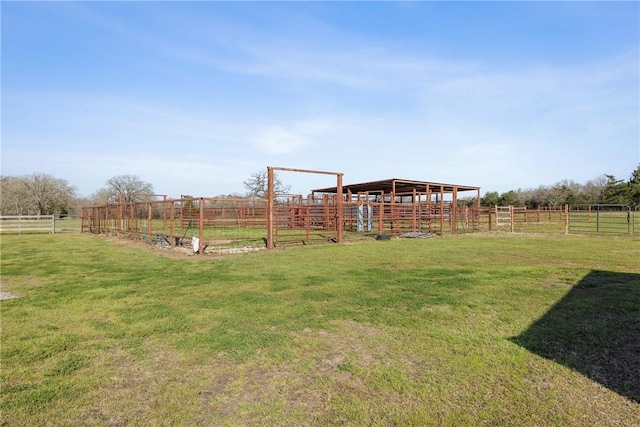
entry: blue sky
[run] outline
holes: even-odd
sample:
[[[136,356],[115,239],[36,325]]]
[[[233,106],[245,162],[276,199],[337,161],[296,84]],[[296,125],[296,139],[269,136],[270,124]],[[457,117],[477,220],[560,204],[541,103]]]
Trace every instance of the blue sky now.
[[[40,171],[66,180],[86,196],[105,186],[107,179],[120,174],[138,175],[160,194],[210,196],[245,191],[242,182],[255,172],[274,166],[343,172],[345,184],[393,177],[480,186],[483,192],[538,187],[569,178],[581,183],[605,173],[627,180],[640,161],[640,2],[79,2],[1,2],[2,25],[2,175],[23,175]],[[281,173],[279,177],[297,193],[335,184],[332,176]]]

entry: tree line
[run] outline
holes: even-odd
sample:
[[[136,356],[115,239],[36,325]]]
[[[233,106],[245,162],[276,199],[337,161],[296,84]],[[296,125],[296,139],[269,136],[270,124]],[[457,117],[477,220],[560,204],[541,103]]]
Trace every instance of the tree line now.
[[[105,186],[88,197],[82,197],[78,196],[76,187],[69,184],[66,180],[57,178],[43,173],[34,173],[30,175],[17,177],[9,176],[0,177],[0,215],[42,215],[71,216],[78,215],[81,206],[104,205],[117,202],[121,199],[126,202],[141,201],[149,199],[153,196],[153,186],[134,175],[119,175],[108,180]]]
[[[127,203],[139,201],[151,200],[154,196],[153,185],[144,181],[135,175],[119,175],[108,180],[103,187],[87,197],[78,196],[76,188],[65,180],[41,173],[34,174],[19,177],[7,176],[0,177],[0,215],[78,215],[81,206],[104,205],[122,200]],[[530,208],[545,207],[557,207],[567,204],[619,204],[640,207],[640,164],[627,181],[617,179],[612,175],[602,175],[583,184],[570,180],[564,180],[550,186],[540,186],[534,189],[520,189],[508,191],[500,194],[494,191],[487,192],[480,200],[482,206],[501,205],[526,206]],[[253,174],[243,183],[247,191],[244,196],[232,194],[236,197],[264,197],[266,190],[266,172],[261,171]],[[288,193],[290,186],[286,185],[276,175],[275,180],[275,191],[279,194]],[[468,206],[475,206],[477,198],[463,199]]]
[[[517,206],[525,206],[529,208],[547,207],[554,208],[569,204],[616,204],[636,207],[640,206],[640,164],[632,173],[628,181],[616,179],[613,175],[602,175],[584,183],[580,184],[572,180],[563,180],[553,185],[547,186],[540,186],[536,188],[511,190],[500,194],[494,191],[486,193],[481,199],[481,206],[506,206],[510,205]],[[470,205],[474,204],[475,200],[465,200]]]
[[[74,216],[79,215],[80,207],[85,206],[101,206],[122,202],[126,203],[147,201],[155,198],[153,185],[134,175],[118,175],[107,180],[104,187],[99,189],[88,197],[80,197],[77,193],[77,189],[66,181],[43,173],[34,173],[30,175],[17,177],[9,176],[0,177],[0,215],[41,215]],[[265,196],[267,191],[267,175],[264,170],[253,174],[243,183],[247,190],[245,195],[236,194],[220,195],[220,197],[240,197],[261,198]],[[283,184],[276,174],[274,181],[274,190],[278,195],[290,192],[290,186]]]

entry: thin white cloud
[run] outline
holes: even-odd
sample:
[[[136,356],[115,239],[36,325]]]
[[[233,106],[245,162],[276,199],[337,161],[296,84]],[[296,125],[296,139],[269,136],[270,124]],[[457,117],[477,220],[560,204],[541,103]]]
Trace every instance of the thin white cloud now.
[[[291,155],[302,149],[309,146],[326,144],[328,138],[342,126],[337,121],[321,120],[316,119],[296,122],[285,125],[270,125],[259,131],[259,133],[255,138],[255,146],[262,152],[269,154]]]
[[[268,33],[245,25],[207,16],[207,21],[191,13],[175,18],[194,23],[179,35],[155,31],[151,28],[130,27],[124,22],[84,5],[76,5],[67,7],[78,17],[145,48],[170,59],[233,74],[267,77],[289,81],[321,82],[354,89],[369,90],[416,83],[425,78],[460,72],[474,66],[469,63],[456,63],[443,58],[425,58],[403,48],[401,44],[381,41],[372,46],[370,40],[358,38],[349,32],[307,19],[306,23],[322,33],[315,36],[300,38],[288,33]]]

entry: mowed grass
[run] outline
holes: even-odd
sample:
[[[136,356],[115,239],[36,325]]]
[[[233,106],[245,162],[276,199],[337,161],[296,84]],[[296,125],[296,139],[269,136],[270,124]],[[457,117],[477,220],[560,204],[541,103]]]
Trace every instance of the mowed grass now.
[[[222,258],[169,256],[157,250],[86,235],[2,236],[1,257],[2,290],[21,297],[1,303],[2,425],[128,425],[514,425],[627,426],[640,424],[640,399],[635,352],[640,331],[640,239],[563,236],[481,235],[412,240],[372,241],[351,244],[310,246]],[[620,371],[610,377],[600,367],[613,355]],[[578,342],[567,343],[566,338],[575,335]],[[615,355],[621,345],[629,351]]]

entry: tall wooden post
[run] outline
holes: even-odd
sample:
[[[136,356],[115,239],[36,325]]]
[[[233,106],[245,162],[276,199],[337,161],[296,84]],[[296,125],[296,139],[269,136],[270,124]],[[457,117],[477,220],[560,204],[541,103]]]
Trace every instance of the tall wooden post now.
[[[509,205],[510,224],[510,232],[513,233],[514,231],[514,207],[511,205]]]
[[[415,188],[414,187],[412,194],[412,230],[413,232],[417,231],[417,214],[418,212],[416,198],[417,193]]]
[[[440,203],[439,201],[440,209],[440,232],[443,237],[444,233],[444,187],[442,184],[440,187]]]
[[[174,224],[175,222],[174,214],[175,216],[175,202],[172,200],[170,203],[170,247],[173,248],[175,247]]]
[[[487,211],[488,209],[488,230],[491,231],[492,231],[492,206],[488,206]],[[497,211],[496,214],[497,216]]]
[[[163,195],[163,229],[166,229],[166,222],[167,204],[167,195]]]
[[[428,228],[429,232],[432,232],[432,220],[431,222],[432,216],[431,200],[432,196],[431,190],[429,184],[427,184],[426,187],[426,198],[427,206],[426,204],[428,223]]]
[[[380,197],[379,211],[378,214],[379,214],[378,229],[379,234],[383,234],[384,232],[384,211],[385,207],[384,196],[384,191],[382,191]]]
[[[477,229],[480,230],[480,226],[481,210],[480,190],[480,188],[479,187],[477,190],[477,201],[476,205],[477,209]]]
[[[273,249],[274,247],[273,235],[274,207],[274,171],[270,166],[267,169],[267,249]]]
[[[133,226],[133,230],[136,231],[138,230],[138,216],[136,212],[136,205],[132,202],[131,201],[129,209],[130,213],[130,218],[134,219],[133,225],[130,224],[130,220],[129,219],[127,226],[128,224],[127,231],[129,231]]]
[[[457,202],[457,186],[453,186],[453,198],[452,202],[451,217],[450,219],[451,223],[451,231],[452,235],[457,233],[457,228],[458,207]]]
[[[342,192],[343,188],[342,177],[343,179],[343,174],[341,173],[337,175],[337,196],[336,207],[337,211],[336,220],[336,238],[338,243],[342,243],[344,209],[343,211],[343,196]]]
[[[151,242],[152,222],[152,206],[151,202],[148,202],[147,207],[147,237],[149,242]]]
[[[118,237],[123,228],[123,200],[121,192],[118,196],[118,208],[117,229]]]
[[[393,233],[398,227],[398,225],[396,217],[396,210],[395,206],[396,196],[396,183],[394,179],[392,182],[392,189],[390,197],[390,201],[391,221],[391,232]]]

